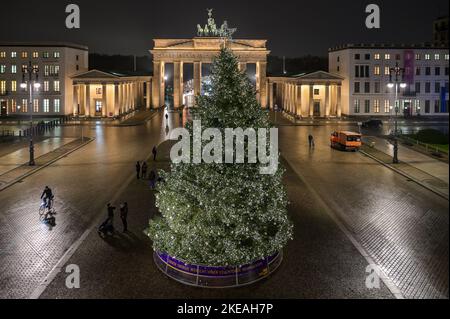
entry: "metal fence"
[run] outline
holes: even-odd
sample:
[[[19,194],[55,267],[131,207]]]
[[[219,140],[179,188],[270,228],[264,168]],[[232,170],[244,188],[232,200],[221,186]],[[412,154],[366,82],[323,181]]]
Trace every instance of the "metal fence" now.
[[[406,143],[411,145],[412,146],[416,145],[417,146],[424,148],[425,151],[430,153],[441,154],[448,156],[448,150],[442,149],[435,145],[433,145],[421,142],[420,141],[407,136],[401,136],[400,139],[404,141]]]

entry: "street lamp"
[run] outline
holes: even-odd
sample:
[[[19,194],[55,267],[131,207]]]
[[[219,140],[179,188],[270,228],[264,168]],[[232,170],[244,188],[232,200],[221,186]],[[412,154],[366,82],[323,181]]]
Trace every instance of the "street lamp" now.
[[[395,121],[394,144],[394,149],[393,164],[399,164],[398,155],[398,138],[397,134],[398,130],[398,116],[399,108],[400,104],[398,100],[399,88],[405,89],[408,85],[403,81],[405,69],[399,67],[398,62],[395,67],[390,69],[390,80],[387,86],[390,89],[395,88]]]
[[[22,80],[20,87],[23,89],[27,89],[26,75],[28,75],[28,84],[29,96],[30,126],[30,134],[29,157],[30,155],[29,162],[29,166],[35,166],[34,154],[33,133],[33,91],[39,89],[41,85],[38,81],[38,76],[39,68],[36,66],[32,66],[31,60],[28,67],[23,67],[22,70],[23,75]],[[33,80],[33,75],[35,75],[35,80]]]

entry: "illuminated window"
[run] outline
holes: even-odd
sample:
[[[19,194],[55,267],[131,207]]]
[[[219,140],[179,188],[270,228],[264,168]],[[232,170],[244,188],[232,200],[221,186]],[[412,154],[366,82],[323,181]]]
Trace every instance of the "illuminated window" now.
[[[49,81],[44,81],[43,84],[44,82],[43,86],[43,90],[44,92],[48,92],[49,90],[50,84],[49,86]]]
[[[11,51],[11,58],[16,58],[17,56],[17,52],[13,51],[12,53]]]
[[[17,65],[11,65],[11,72],[12,74],[16,74],[17,72]]]
[[[436,60],[440,60],[440,55],[439,54],[435,54],[434,59]]]
[[[385,54],[385,60],[390,60],[391,58],[390,54]]]
[[[448,61],[449,59],[449,54],[445,54],[444,59]]]
[[[44,57],[42,58],[49,58],[50,55],[49,52],[43,52],[42,56]]]
[[[26,99],[22,99],[22,112],[28,112],[28,100]]]
[[[11,99],[11,111],[12,113],[16,113],[17,111],[17,103],[15,99]]]
[[[0,94],[5,94],[6,92],[6,82],[7,81],[3,80],[1,81],[0,82]]]
[[[49,65],[45,65],[44,68],[44,76],[49,76],[50,72],[49,69]]]
[[[60,99],[54,99],[54,111],[55,113],[59,113],[60,111]]]
[[[0,73],[3,74],[6,72],[6,65],[0,65]]]
[[[431,57],[430,54],[425,54],[425,60],[430,60]]]
[[[354,113],[360,113],[360,100],[358,99],[357,98],[354,102]]]
[[[54,91],[56,92],[60,92],[60,81],[54,81]]]
[[[380,113],[380,100],[374,100],[374,113]]]
[[[419,54],[415,54],[415,60],[421,60],[421,55]]]
[[[28,58],[28,52],[24,51],[21,53],[21,57],[24,58]]]
[[[34,51],[32,55],[33,58],[39,58],[39,53],[40,52]]]
[[[17,81],[13,80],[12,82],[11,80],[11,90],[12,92],[16,92],[17,90]]]
[[[60,52],[59,51],[55,51],[53,55],[55,59],[56,58],[60,58]]]
[[[26,73],[28,69],[28,65],[24,64],[22,66],[22,70],[25,74]]]
[[[314,95],[320,95],[320,90],[318,89],[314,89]]]
[[[390,102],[389,100],[385,100],[384,103],[384,112],[386,113],[390,113]]]
[[[380,66],[375,66],[374,69],[374,75],[380,75],[381,70],[380,72]]]
[[[0,58],[6,58],[6,53],[7,52],[4,51],[0,52]]]
[[[365,100],[365,113],[370,113],[370,100]]]
[[[390,67],[389,66],[385,66],[385,69],[384,74],[386,75],[390,75]]]
[[[38,113],[39,111],[39,99],[34,99],[33,102],[33,111],[34,113]]]
[[[380,54],[376,53],[378,54],[374,54],[374,60],[380,60]]]
[[[48,113],[49,111],[50,102],[49,99],[44,99],[43,102],[43,111],[44,113]]]

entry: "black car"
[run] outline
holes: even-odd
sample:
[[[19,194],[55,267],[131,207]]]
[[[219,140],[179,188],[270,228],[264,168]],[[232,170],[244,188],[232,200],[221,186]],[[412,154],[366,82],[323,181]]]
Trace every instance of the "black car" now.
[[[381,120],[377,120],[374,119],[370,120],[369,120],[363,123],[362,126],[364,128],[374,129],[378,129],[382,127],[383,127],[383,122]]]

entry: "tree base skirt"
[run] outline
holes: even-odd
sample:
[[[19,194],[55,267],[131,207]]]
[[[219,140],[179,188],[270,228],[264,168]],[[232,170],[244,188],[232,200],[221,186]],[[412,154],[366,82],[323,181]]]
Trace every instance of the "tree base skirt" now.
[[[266,258],[244,266],[233,266],[219,267],[187,264],[175,258],[163,253],[154,252],[154,260],[158,268],[169,277],[183,284],[193,286],[205,288],[230,288],[248,285],[255,283],[269,276],[276,271],[282,262],[283,256],[282,252]]]

